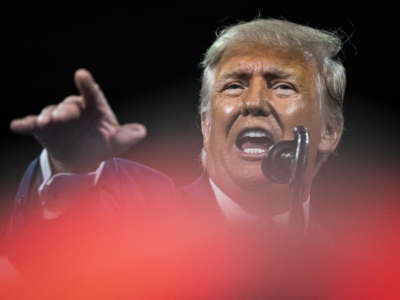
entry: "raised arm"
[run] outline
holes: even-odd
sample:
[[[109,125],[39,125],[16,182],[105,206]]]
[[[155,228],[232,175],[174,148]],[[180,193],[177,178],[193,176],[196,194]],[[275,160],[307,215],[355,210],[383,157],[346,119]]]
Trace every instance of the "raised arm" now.
[[[66,172],[83,173],[92,170],[103,160],[121,154],[146,136],[146,129],[142,124],[134,123],[120,125],[105,96],[89,71],[82,69],[75,71],[74,80],[80,95],[70,95],[61,102],[44,108],[39,115],[29,115],[23,118],[13,120],[9,126],[14,133],[33,135],[43,147],[47,149],[53,173]]]

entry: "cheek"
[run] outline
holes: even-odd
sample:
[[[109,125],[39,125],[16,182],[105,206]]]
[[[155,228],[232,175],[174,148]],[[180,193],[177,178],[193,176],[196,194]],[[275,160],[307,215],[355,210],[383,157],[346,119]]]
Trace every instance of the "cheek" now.
[[[321,122],[319,109],[319,105],[308,105],[305,103],[300,101],[293,103],[285,103],[281,105],[279,110],[283,127],[284,133],[285,138],[293,138],[293,129],[295,126],[302,125],[309,129],[311,135],[315,135],[320,130]]]
[[[226,117],[230,116],[235,109],[235,105],[232,103],[227,102],[229,101],[224,101],[228,103],[222,105],[220,109],[221,110],[221,114],[225,115]]]
[[[213,121],[212,124],[212,131],[226,130],[226,126],[229,124],[229,120],[232,119],[235,114],[239,109],[239,105],[238,101],[234,101],[231,99],[217,98],[212,102],[211,109],[211,117]]]
[[[222,97],[216,97],[212,102],[211,109],[212,113],[213,113],[219,116],[222,116],[231,114],[234,109],[235,109],[236,101],[232,101],[231,99],[227,99]]]

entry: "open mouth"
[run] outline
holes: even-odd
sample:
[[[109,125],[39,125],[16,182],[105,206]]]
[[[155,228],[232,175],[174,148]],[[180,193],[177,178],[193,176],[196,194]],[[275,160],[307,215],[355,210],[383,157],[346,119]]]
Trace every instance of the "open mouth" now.
[[[247,156],[255,156],[253,157],[263,156],[268,150],[271,145],[273,145],[273,137],[269,132],[262,128],[247,128],[241,132],[238,136],[236,140],[236,146],[241,152]]]

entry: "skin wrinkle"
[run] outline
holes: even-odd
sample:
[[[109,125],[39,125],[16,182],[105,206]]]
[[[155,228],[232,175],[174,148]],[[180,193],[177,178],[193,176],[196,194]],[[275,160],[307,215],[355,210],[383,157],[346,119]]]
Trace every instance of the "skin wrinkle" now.
[[[221,188],[236,202],[247,211],[261,215],[278,213],[287,210],[290,197],[287,187],[274,184],[266,180],[261,171],[261,160],[244,160],[235,144],[237,136],[244,128],[257,127],[263,128],[270,132],[276,142],[293,138],[293,128],[298,125],[304,125],[309,129],[311,142],[310,149],[309,166],[306,179],[309,190],[312,179],[315,159],[320,146],[323,127],[319,97],[316,83],[317,69],[315,65],[299,51],[268,47],[256,44],[241,44],[225,52],[216,68],[215,78],[216,82],[212,90],[210,111],[210,115],[202,113],[202,127],[204,148],[207,153],[206,162],[206,168],[213,181]],[[272,76],[266,76],[265,71],[277,70]],[[227,85],[225,80],[233,75],[241,79],[232,78]],[[240,75],[240,70],[246,72]]]

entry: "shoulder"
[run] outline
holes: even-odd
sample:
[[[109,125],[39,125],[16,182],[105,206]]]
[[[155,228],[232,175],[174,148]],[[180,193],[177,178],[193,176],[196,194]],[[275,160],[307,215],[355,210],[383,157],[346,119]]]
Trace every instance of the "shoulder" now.
[[[160,182],[164,182],[168,184],[173,184],[172,179],[168,176],[160,171],[139,163],[125,159],[116,157],[114,157],[104,162],[106,163],[104,165],[103,174],[106,176],[110,175],[114,177],[117,176],[120,180],[121,177],[134,178],[139,181],[153,180]]]
[[[132,203],[132,199],[146,199],[146,203],[153,202],[166,202],[167,198],[170,201],[175,198],[176,190],[175,184],[171,178],[162,172],[154,169],[142,164],[121,158],[114,157],[106,161],[99,177],[97,185],[101,190],[106,191],[115,195],[122,199],[127,199],[127,202]]]

